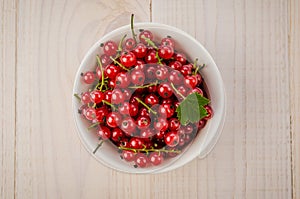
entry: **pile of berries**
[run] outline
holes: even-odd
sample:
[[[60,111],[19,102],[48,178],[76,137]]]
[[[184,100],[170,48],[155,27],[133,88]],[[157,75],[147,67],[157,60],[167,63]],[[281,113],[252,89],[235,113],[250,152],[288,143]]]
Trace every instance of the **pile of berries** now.
[[[85,71],[81,74],[82,78],[82,83],[90,85],[88,90],[75,96],[80,99],[81,105],[79,112],[85,120],[90,122],[89,129],[95,132],[99,138],[99,144],[95,143],[95,153],[104,141],[110,141],[118,150],[121,158],[137,167],[144,167],[161,164],[166,159],[174,157],[179,154],[194,138],[212,116],[212,108],[208,104],[204,106],[206,114],[196,122],[190,122],[183,125],[178,115],[178,108],[183,100],[191,93],[197,93],[207,99],[208,97],[203,78],[199,72],[203,66],[188,61],[185,54],[176,50],[174,39],[168,36],[157,41],[150,30],[140,30],[139,35],[135,35],[132,26],[133,37],[126,39],[126,35],[118,41],[107,41],[101,45],[101,53],[96,57],[97,65],[94,71]]]

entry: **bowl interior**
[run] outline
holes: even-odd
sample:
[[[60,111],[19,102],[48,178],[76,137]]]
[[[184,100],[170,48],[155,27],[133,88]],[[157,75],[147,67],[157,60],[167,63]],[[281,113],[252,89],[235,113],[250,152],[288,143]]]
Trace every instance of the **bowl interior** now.
[[[159,166],[144,168],[136,168],[120,159],[116,149],[112,145],[111,143],[104,143],[101,148],[96,154],[91,153],[97,145],[97,139],[94,133],[90,132],[87,128],[88,124],[81,117],[78,113],[78,109],[81,105],[77,100],[73,98],[73,108],[74,116],[80,139],[88,151],[99,161],[105,165],[120,171],[132,173],[156,173],[171,170],[183,165],[200,155],[202,157],[206,155],[209,152],[219,136],[224,121],[225,107],[225,94],[222,79],[218,69],[211,56],[200,43],[186,33],[176,28],[162,24],[150,23],[135,23],[135,29],[136,33],[140,29],[147,29],[153,32],[154,40],[160,39],[169,35],[176,41],[176,49],[186,54],[191,61],[198,57],[199,63],[205,63],[207,67],[202,69],[201,73],[207,85],[214,114],[212,118],[201,131],[190,145],[181,154],[174,158],[169,159]],[[119,41],[124,34],[131,36],[131,30],[129,25],[115,30],[102,37],[99,41],[92,46],[83,59],[76,75],[74,86],[73,93],[80,93],[87,90],[88,86],[81,83],[80,73],[94,69],[96,65],[96,55],[103,52],[101,52],[100,44],[108,40]]]

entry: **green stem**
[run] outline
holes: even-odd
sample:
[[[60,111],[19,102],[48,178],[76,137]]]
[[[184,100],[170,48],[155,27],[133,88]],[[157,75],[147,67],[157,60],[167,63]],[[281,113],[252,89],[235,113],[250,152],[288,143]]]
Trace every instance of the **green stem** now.
[[[100,58],[98,54],[96,57],[97,58],[98,66],[100,67],[101,73],[101,85],[99,89],[101,92],[102,90],[102,88],[104,84],[104,72],[101,61],[100,62]]]
[[[93,152],[94,155],[97,151],[102,145],[104,141],[102,140],[100,140],[97,146]]]
[[[158,81],[157,81],[154,83],[149,84],[142,86],[130,86],[129,88],[137,89],[140,88],[146,88],[157,85],[158,83]]]
[[[156,55],[157,60],[158,58],[158,64],[162,65],[162,64],[161,60],[163,60],[159,57],[158,52],[157,50]]]
[[[113,110],[117,110],[116,109],[115,105],[114,105],[110,103],[105,100],[102,100],[103,103],[112,107]]]
[[[118,47],[118,52],[121,52],[122,50],[122,44],[127,35],[125,34],[120,41]]]
[[[171,83],[171,87],[175,90],[175,92],[179,95],[184,99],[185,99],[185,95],[184,97],[176,88],[173,83]]]
[[[135,149],[121,146],[117,147],[122,150],[129,150],[135,152],[135,153],[140,152],[147,152],[145,153],[154,152],[160,152],[158,153],[162,152],[171,153],[169,152],[174,153],[179,153],[182,151],[173,149],[172,150],[168,150],[164,148],[160,149],[153,149],[155,148],[147,149],[146,148],[140,149]]]
[[[119,66],[123,69],[127,71],[129,71],[129,69],[128,69],[124,66],[111,56],[110,55],[110,59],[113,61]]]
[[[74,97],[76,97],[80,102],[81,100],[80,96],[76,93],[74,93]]]
[[[141,39],[142,38],[151,46],[156,50],[158,50],[158,48],[153,41],[143,35],[142,35]]]
[[[194,71],[195,75],[196,75],[198,71],[199,71],[205,67],[207,65],[203,64],[202,66],[197,66],[195,72]]]
[[[95,127],[101,123],[97,122],[93,124],[88,127],[88,131],[89,130]]]
[[[133,28],[134,20],[134,14],[132,14],[131,17],[131,26],[132,36],[135,42],[136,43],[137,43],[136,36],[137,36],[134,32],[134,26]]]
[[[136,97],[135,99],[145,107],[147,108],[149,112],[151,112],[156,115],[158,113],[152,109],[146,104],[141,100],[140,99]]]

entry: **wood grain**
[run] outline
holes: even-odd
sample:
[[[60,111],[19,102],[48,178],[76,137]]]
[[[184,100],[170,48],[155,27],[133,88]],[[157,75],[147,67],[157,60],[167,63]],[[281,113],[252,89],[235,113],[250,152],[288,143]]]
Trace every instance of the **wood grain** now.
[[[0,153],[0,174],[1,178],[0,185],[0,198],[14,198],[14,190],[15,154],[15,97],[16,99],[15,90],[15,75],[16,54],[15,56],[16,48],[16,1],[5,0],[1,0],[0,3],[0,60],[1,67],[0,72],[0,116]]]
[[[188,165],[191,170],[186,174],[181,170],[175,171],[177,176],[181,176],[185,179],[195,179],[181,184],[181,187],[189,187],[196,183],[198,197],[209,198],[291,198],[291,166],[289,104],[289,78],[287,37],[288,39],[287,24],[288,19],[287,10],[287,2],[282,0],[246,1],[231,0],[219,1],[215,0],[209,1],[164,1],[152,0],[152,20],[172,25],[182,29],[194,36],[210,51],[223,75],[228,97],[228,107],[226,123],[222,136],[214,150],[206,159],[195,161]],[[176,187],[179,193],[184,193],[184,188]],[[156,180],[163,185],[165,181]],[[175,190],[171,189],[169,195]]]
[[[299,102],[300,96],[300,67],[299,69],[300,61],[300,56],[299,58],[300,52],[300,5],[299,1],[295,0],[291,0],[289,3],[289,18],[290,16],[289,25],[290,36],[289,39],[289,52],[290,74],[290,88],[291,120],[291,127],[292,149],[292,160],[293,194],[293,198],[300,198],[300,135],[299,137],[300,127],[299,121],[300,115],[300,100]]]
[[[16,134],[16,198],[115,198],[124,195],[128,198],[140,198],[140,195],[149,192],[140,176],[122,175],[103,166],[90,157],[79,141],[72,116],[71,105],[73,81],[81,60],[87,51],[103,34],[121,23],[124,17],[129,21],[131,12],[136,13],[136,19],[145,21],[149,20],[149,1],[113,1],[109,0],[101,1],[92,0],[88,1],[46,0],[48,1],[32,0],[30,1],[19,1],[18,10],[18,24],[17,37],[18,41],[17,74],[17,110],[16,121],[17,125]]]

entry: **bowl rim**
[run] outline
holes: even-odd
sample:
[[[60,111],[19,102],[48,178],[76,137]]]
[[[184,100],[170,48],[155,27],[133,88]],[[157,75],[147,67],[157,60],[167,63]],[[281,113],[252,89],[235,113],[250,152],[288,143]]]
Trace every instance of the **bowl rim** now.
[[[135,29],[139,27],[157,28],[161,28],[166,29],[173,32],[176,32],[183,35],[193,42],[197,44],[203,51],[208,59],[213,63],[216,73],[216,77],[220,83],[222,95],[220,99],[220,103],[222,106],[221,114],[222,116],[220,121],[216,123],[218,126],[213,140],[210,141],[207,147],[207,149],[202,152],[199,148],[198,152],[191,157],[187,158],[179,164],[176,161],[165,167],[159,168],[154,169],[144,170],[137,169],[136,172],[132,172],[125,169],[120,169],[111,164],[107,163],[97,156],[88,148],[87,144],[83,138],[83,132],[81,132],[78,122],[76,117],[78,108],[76,105],[76,100],[73,95],[76,91],[81,71],[85,62],[89,59],[92,53],[99,49],[99,45],[103,42],[107,40],[113,35],[126,30],[130,29],[130,24],[120,27],[109,32],[105,34],[92,45],[85,54],[81,61],[79,66],[75,75],[72,93],[72,101],[73,117],[77,130],[77,134],[79,138],[81,143],[91,156],[99,162],[109,168],[122,172],[126,173],[143,174],[153,174],[165,172],[173,170],[178,168],[188,163],[197,157],[201,158],[205,158],[212,150],[218,141],[225,123],[226,111],[226,96],[224,83],[222,79],[221,74],[215,62],[210,54],[204,46],[198,41],[193,37],[186,32],[173,26],[167,25],[162,23],[146,22],[138,22],[133,25]]]

